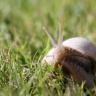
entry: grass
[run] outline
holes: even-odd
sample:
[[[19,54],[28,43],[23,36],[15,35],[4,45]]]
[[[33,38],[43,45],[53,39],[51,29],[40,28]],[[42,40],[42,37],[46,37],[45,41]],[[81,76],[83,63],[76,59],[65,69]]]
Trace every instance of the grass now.
[[[44,67],[41,66],[40,62],[45,54],[50,50],[51,46],[50,47],[50,42],[43,29],[44,25],[56,40],[58,40],[58,21],[60,20],[62,21],[63,31],[65,31],[64,37],[63,39],[65,40],[72,37],[82,37],[87,38],[95,44],[96,44],[96,36],[95,38],[96,30],[96,1],[94,0],[40,0],[0,0],[0,96],[71,96],[69,95],[76,96],[84,96],[87,94],[83,92],[83,87],[78,86],[78,84],[68,79],[61,70],[57,70],[56,72],[51,68],[47,65]],[[89,92],[90,96],[92,96],[92,92]],[[49,75],[51,74],[52,76]]]

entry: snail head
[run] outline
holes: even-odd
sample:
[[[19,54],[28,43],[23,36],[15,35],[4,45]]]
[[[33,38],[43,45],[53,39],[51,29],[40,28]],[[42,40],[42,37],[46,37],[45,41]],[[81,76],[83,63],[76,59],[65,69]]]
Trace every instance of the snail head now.
[[[55,64],[55,66],[58,66],[56,64],[60,64],[63,59],[64,56],[63,54],[64,54],[64,46],[63,46],[62,41],[63,41],[63,34],[61,30],[61,23],[59,22],[59,38],[58,38],[58,44],[55,43],[55,40],[52,38],[52,36],[49,34],[49,32],[43,27],[44,30],[44,29],[47,35],[47,34],[53,46],[54,52],[52,52],[51,57],[50,57],[53,62],[51,62],[51,63],[54,63]],[[48,58],[47,58],[47,61],[48,61]],[[50,62],[49,63],[50,63]],[[51,64],[50,65],[51,65]]]

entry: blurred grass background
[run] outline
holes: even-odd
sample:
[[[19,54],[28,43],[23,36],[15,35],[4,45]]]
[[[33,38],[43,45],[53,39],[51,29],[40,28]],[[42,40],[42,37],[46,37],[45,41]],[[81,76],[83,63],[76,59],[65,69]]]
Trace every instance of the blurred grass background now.
[[[58,21],[61,20],[62,22],[62,30],[65,31],[64,36],[64,40],[74,37],[82,37],[87,38],[95,44],[96,44],[96,0],[0,0],[0,96],[64,96],[63,90],[64,84],[62,80],[63,76],[61,71],[56,73],[60,74],[59,75],[59,77],[52,81],[49,78],[47,82],[45,82],[45,78],[48,71],[49,72],[53,73],[53,71],[47,66],[46,70],[43,70],[40,66],[40,61],[42,57],[42,53],[47,53],[43,52],[47,45],[47,51],[51,48],[49,39],[48,38],[43,29],[43,26],[45,26],[55,39],[57,42],[58,38]],[[73,93],[79,96],[85,96],[85,94],[82,89],[82,88],[77,85],[72,84],[73,88],[74,88],[74,92],[71,93],[70,88],[71,87],[67,87],[65,94],[65,96],[69,96]],[[52,83],[54,80],[55,84]],[[53,84],[52,86],[49,84]]]

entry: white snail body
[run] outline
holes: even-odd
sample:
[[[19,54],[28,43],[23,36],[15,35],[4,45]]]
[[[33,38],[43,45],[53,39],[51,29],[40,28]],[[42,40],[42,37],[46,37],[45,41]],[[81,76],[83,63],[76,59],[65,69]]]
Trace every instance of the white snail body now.
[[[82,82],[86,82],[85,85],[86,88],[90,89],[94,88],[94,82],[96,70],[96,47],[93,43],[86,39],[85,38],[77,37],[65,40],[66,41],[62,42],[62,38],[61,27],[59,30],[59,35],[58,44],[55,44],[52,39],[52,38],[46,30],[45,30],[52,42],[54,46],[53,47],[43,59],[42,62],[46,62],[50,65],[55,67],[53,68],[56,69],[58,68],[58,65],[63,65],[64,68],[67,69],[68,72],[72,75],[74,80],[78,82],[79,86],[80,84],[81,86]]]

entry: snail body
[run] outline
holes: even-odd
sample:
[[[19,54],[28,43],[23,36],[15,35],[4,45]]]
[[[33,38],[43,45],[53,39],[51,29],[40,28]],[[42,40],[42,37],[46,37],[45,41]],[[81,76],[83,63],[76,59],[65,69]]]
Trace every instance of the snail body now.
[[[80,85],[83,83],[81,82],[85,82],[84,87],[90,89],[94,88],[94,82],[96,70],[96,47],[93,43],[86,39],[85,38],[77,37],[66,40],[63,43],[62,40],[62,33],[60,28],[59,35],[58,44],[53,44],[54,46],[43,59],[42,62],[47,62],[49,65],[54,66],[54,69],[57,69],[59,64],[60,65],[63,66],[63,71],[66,70],[70,73],[75,81]],[[52,37],[48,35],[50,34],[45,30],[52,42]]]

